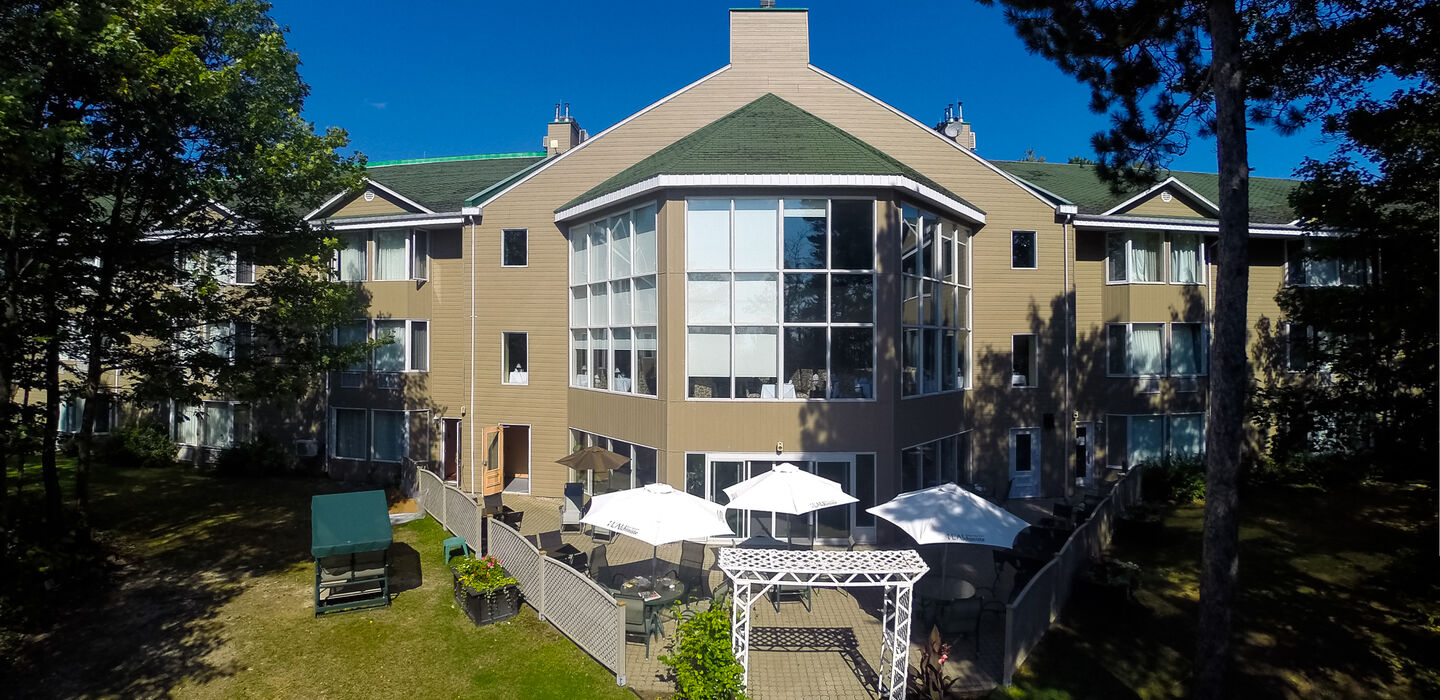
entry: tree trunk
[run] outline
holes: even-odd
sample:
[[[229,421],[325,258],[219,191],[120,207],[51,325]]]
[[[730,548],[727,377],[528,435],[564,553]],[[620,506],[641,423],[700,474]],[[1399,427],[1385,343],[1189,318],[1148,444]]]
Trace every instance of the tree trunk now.
[[[49,336],[45,346],[44,382],[46,395],[46,413],[41,454],[42,479],[45,489],[45,512],[47,521],[53,529],[63,525],[63,499],[56,461],[61,397],[59,375],[59,358],[60,342],[58,332],[58,311],[52,308],[46,314]]]
[[[1206,446],[1207,478],[1193,698],[1200,700],[1218,700],[1225,697],[1225,679],[1230,649],[1231,611],[1238,566],[1238,472],[1244,434],[1245,404],[1249,379],[1246,369],[1246,336],[1248,281],[1248,176],[1245,96],[1240,53],[1241,28],[1234,0],[1211,0],[1208,7],[1209,31],[1213,43],[1212,74],[1215,97],[1219,193],[1219,247],[1211,353]]]
[[[108,309],[114,277],[114,262],[112,256],[103,254],[95,296],[88,311],[87,363],[82,392],[86,399],[77,440],[78,452],[75,486],[77,513],[77,535],[83,541],[89,540],[89,482],[94,462],[94,428],[101,405],[101,386],[104,374],[104,315]],[[114,209],[119,210],[118,199]]]

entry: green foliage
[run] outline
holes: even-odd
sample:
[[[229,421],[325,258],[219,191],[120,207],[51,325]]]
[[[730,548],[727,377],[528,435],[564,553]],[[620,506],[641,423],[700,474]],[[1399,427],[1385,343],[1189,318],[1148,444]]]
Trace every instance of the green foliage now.
[[[1147,501],[1181,504],[1190,503],[1204,498],[1206,482],[1206,467],[1203,458],[1193,457],[1175,457],[1167,454],[1160,462],[1145,465],[1141,483],[1142,498]]]
[[[1247,484],[1254,485],[1282,484],[1333,487],[1353,486],[1375,476],[1400,476],[1379,471],[1371,453],[1337,451],[1333,452],[1298,452],[1290,454],[1279,460],[1268,457],[1261,457],[1248,466],[1244,476]]]
[[[511,576],[502,568],[500,559],[492,555],[478,558],[462,557],[452,562],[452,567],[463,585],[470,590],[483,595],[492,595],[504,587],[518,584],[518,580]]]
[[[106,445],[106,460],[113,466],[154,468],[168,466],[174,464],[176,455],[176,446],[164,425],[153,421],[141,421],[122,426],[111,433],[109,440]]]
[[[215,465],[216,473],[223,476],[249,477],[272,476],[282,475],[294,472],[298,465],[296,458],[280,443],[262,434],[249,442],[240,443],[222,451]]]
[[[731,625],[729,600],[717,598],[706,611],[676,615],[680,620],[675,638],[671,641],[671,653],[659,657],[660,661],[672,670],[676,691],[674,697],[683,700],[736,700],[744,698],[743,669],[734,656],[731,645]]]
[[[943,664],[948,660],[951,650],[950,645],[943,643],[938,627],[933,625],[928,641],[923,649],[919,664],[911,678],[910,697],[919,697],[931,700],[942,700],[947,697],[951,688],[962,679],[957,676],[947,677],[943,671]]]

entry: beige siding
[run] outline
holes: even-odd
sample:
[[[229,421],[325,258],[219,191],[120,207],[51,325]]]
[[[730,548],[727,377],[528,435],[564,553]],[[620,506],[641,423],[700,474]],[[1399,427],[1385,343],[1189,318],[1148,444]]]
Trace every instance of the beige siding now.
[[[334,218],[371,216],[377,216],[412,213],[419,213],[418,209],[401,201],[378,189],[371,188],[362,192],[358,192],[342,204],[331,206],[332,212],[324,215]],[[372,201],[366,202],[364,196],[364,192],[371,192],[375,195]]]
[[[1213,219],[1213,214],[1206,208],[1191,199],[1189,195],[1180,193],[1171,188],[1167,187],[1120,212],[1127,215],[1150,216],[1174,218],[1198,218]],[[1171,202],[1164,202],[1161,193],[1168,193],[1172,195]]]

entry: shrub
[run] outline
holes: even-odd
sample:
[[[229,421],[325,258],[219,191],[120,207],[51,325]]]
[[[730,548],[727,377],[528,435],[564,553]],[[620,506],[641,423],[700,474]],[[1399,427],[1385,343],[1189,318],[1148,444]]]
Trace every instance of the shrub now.
[[[461,583],[467,588],[482,595],[491,595],[507,586],[518,584],[518,580],[508,574],[501,566],[501,560],[493,556],[487,556],[480,558],[462,557],[451,564]]]
[[[1288,454],[1278,460],[1271,457],[1263,457],[1248,465],[1244,473],[1246,482],[1252,484],[1282,484],[1340,486],[1354,485],[1376,474],[1374,461],[1368,453],[1336,451],[1332,452],[1300,452]]]
[[[1167,455],[1157,464],[1146,464],[1141,483],[1142,496],[1143,500],[1183,504],[1204,498],[1206,471],[1203,458],[1195,457],[1175,457]]]
[[[105,455],[109,463],[116,466],[129,467],[156,468],[174,464],[176,456],[176,446],[164,424],[152,421],[141,421],[120,427],[111,434],[105,448]]]
[[[279,475],[293,471],[297,465],[296,458],[279,443],[268,437],[262,435],[249,442],[237,444],[223,451],[216,462],[216,472],[223,476],[250,476],[254,477]]]
[[[706,611],[681,615],[675,638],[671,641],[671,653],[659,657],[660,661],[671,668],[676,691],[675,698],[686,700],[728,700],[744,698],[743,669],[734,656],[731,646],[731,632],[730,607],[727,600],[716,599]]]

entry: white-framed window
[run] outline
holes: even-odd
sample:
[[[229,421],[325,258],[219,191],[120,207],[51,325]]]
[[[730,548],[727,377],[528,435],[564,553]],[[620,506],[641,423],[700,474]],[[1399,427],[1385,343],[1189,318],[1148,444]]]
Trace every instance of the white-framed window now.
[[[502,229],[502,267],[523,267],[528,266],[528,229]]]
[[[1362,286],[1369,280],[1369,266],[1367,261],[1361,257],[1341,255],[1335,256],[1318,254],[1306,241],[1287,241],[1286,250],[1286,286],[1333,287],[1345,287]]]
[[[375,319],[354,321],[337,327],[335,334],[336,344],[343,345],[390,338],[394,341],[371,349],[369,362],[362,361],[348,367],[345,372],[362,373],[368,370],[379,373],[425,372],[429,370],[429,324],[428,320],[408,319]]]
[[[656,482],[658,477],[658,451],[653,448],[571,428],[572,451],[591,446],[598,446],[629,458],[630,462],[608,473],[601,472],[568,470],[568,481],[585,483],[586,492],[596,495],[645,486]]]
[[[1310,325],[1287,322],[1282,325],[1284,346],[1284,368],[1290,372],[1305,372],[1314,370],[1322,375],[1331,371],[1329,363],[1316,361],[1317,354],[1331,342],[1332,337],[1329,332]],[[1317,363],[1315,367],[1310,366],[1312,362]]]
[[[658,373],[657,206],[652,203],[569,228],[571,248],[571,387],[653,396],[658,395]]]
[[[528,385],[528,332],[510,332],[502,332],[502,383],[514,385]]]
[[[235,356],[236,340],[235,325],[231,323],[209,323],[204,325],[204,335],[206,340],[208,352],[216,357],[233,360]]]
[[[933,214],[907,205],[902,208],[901,264],[903,292],[901,306],[902,328],[902,397],[941,393],[969,388],[970,302],[969,230],[941,219]]]
[[[1169,349],[1168,368],[1170,376],[1198,376],[1205,375],[1208,361],[1208,345],[1205,325],[1200,323],[1171,323]]]
[[[329,407],[329,456],[338,459],[387,463],[399,463],[408,458],[424,461],[430,459],[430,411],[394,410]]]
[[[693,198],[686,200],[686,397],[691,399],[834,400],[874,400],[875,240],[875,200],[863,198],[753,198]]]
[[[366,282],[368,269],[367,264],[367,251],[369,235],[367,231],[349,231],[338,234],[342,245],[337,253],[337,276],[340,281],[349,282]]]
[[[83,414],[87,400],[81,397],[70,396],[62,400],[59,406],[60,411],[58,431],[63,434],[75,434],[80,432],[82,426]],[[96,415],[94,428],[91,434],[98,435],[107,435],[115,424],[118,405],[110,396],[102,394],[96,397],[101,406]]]
[[[1132,231],[1128,232],[1108,232],[1107,237],[1107,283],[1160,283],[1164,281],[1161,268],[1163,237],[1160,231]]]
[[[850,537],[867,542],[874,541],[875,516],[865,511],[876,503],[876,453],[742,453],[691,452],[684,454],[685,488],[687,493],[723,505],[729,502],[724,489],[743,480],[763,474],[782,462],[792,464],[798,469],[839,483],[844,491],[857,497],[857,503],[825,508],[806,515],[792,516],[761,511],[726,510],[726,521],[739,538],[766,537],[795,540],[798,544],[815,537],[821,543],[843,544]]]
[[[1165,373],[1164,331],[1165,323],[1122,323],[1106,325],[1107,376],[1138,376],[1147,377],[1160,376]]]
[[[430,236],[428,231],[421,229],[415,229],[411,231],[410,278],[419,281],[427,281],[429,276],[430,254]]]
[[[405,410],[372,410],[370,414],[371,420],[371,461],[397,463],[402,461],[406,453],[406,435],[408,428]]]
[[[1169,282],[1175,284],[1202,285],[1206,283],[1206,258],[1203,234],[1171,232],[1169,236],[1170,265]]]
[[[1012,370],[1010,382],[1010,386],[1020,388],[1029,388],[1038,386],[1038,356],[1037,337],[1033,334],[1013,334],[1012,339]]]
[[[197,446],[224,449],[248,442],[252,439],[252,407],[248,402],[222,401],[204,401],[199,404],[186,404],[171,402],[171,436],[178,445]]]
[[[331,408],[331,456],[342,459],[365,460],[369,455],[368,415],[366,409]]]
[[[379,281],[397,281],[411,279],[408,267],[409,257],[409,231],[404,229],[382,229],[374,231],[374,280]]]
[[[901,450],[902,493],[939,485],[943,483],[965,483],[971,478],[970,457],[971,432],[967,431]]]
[[[1038,265],[1037,244],[1037,231],[1012,231],[1012,269],[1036,269]]]
[[[1110,468],[1125,469],[1144,464],[1158,464],[1167,454],[1173,457],[1188,458],[1201,456],[1204,450],[1204,413],[1179,413],[1175,414],[1150,414],[1134,415],[1112,414],[1106,417],[1106,462]]]

